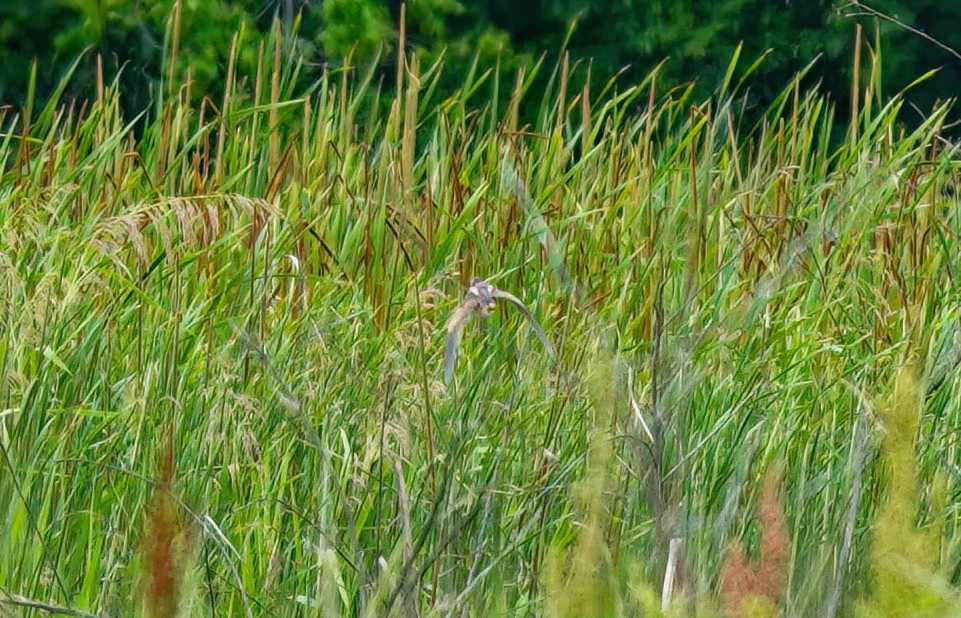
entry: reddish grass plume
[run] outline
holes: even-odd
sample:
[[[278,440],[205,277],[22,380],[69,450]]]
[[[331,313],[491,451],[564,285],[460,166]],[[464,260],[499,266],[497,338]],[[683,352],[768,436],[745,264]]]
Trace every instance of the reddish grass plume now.
[[[765,607],[774,613],[785,588],[787,576],[787,564],[791,550],[790,537],[784,520],[783,509],[780,503],[777,488],[781,475],[776,469],[765,476],[760,502],[760,516],[762,531],[758,558],[755,562],[749,559],[740,540],[735,541],[730,553],[722,568],[720,580],[720,595],[725,615],[732,616],[756,615],[754,608]]]

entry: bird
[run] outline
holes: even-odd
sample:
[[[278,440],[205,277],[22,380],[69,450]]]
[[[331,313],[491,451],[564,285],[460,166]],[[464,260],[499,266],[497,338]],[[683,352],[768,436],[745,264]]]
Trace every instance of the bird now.
[[[556,356],[555,350],[541,327],[525,304],[516,296],[489,283],[481,278],[473,278],[470,282],[461,304],[457,307],[448,321],[445,347],[444,380],[449,384],[453,376],[461,334],[468,319],[475,314],[485,317],[489,316],[496,308],[498,299],[510,302],[518,309],[528,322],[551,358]]]

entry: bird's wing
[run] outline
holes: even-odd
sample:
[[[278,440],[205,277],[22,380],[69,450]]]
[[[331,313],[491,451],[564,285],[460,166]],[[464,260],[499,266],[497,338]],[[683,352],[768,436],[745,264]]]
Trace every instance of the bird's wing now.
[[[471,314],[475,311],[478,303],[477,299],[469,298],[460,305],[456,309],[449,320],[447,326],[447,334],[445,340],[444,381],[449,384],[452,378],[456,363],[459,343],[463,328]]]
[[[499,288],[494,288],[492,296],[508,301],[514,304],[523,315],[529,323],[546,350],[551,357],[557,356],[555,350],[541,327],[530,311],[522,301],[514,295]]]

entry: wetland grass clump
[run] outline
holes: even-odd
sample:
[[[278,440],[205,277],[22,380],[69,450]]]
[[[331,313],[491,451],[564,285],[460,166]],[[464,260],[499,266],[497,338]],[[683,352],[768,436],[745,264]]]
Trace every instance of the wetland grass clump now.
[[[868,557],[870,586],[868,595],[858,605],[858,615],[866,617],[897,616],[914,617],[961,616],[961,595],[950,579],[948,568],[956,567],[958,559],[950,556],[946,562],[941,546],[943,525],[946,518],[944,499],[927,499],[930,510],[923,525],[918,525],[918,508],[921,489],[916,442],[923,409],[923,393],[914,369],[906,369],[898,373],[892,395],[879,408],[883,434],[880,451],[887,482],[872,529]],[[930,493],[937,495],[939,482],[931,486]]]
[[[879,88],[879,51],[865,46],[853,114],[842,126],[826,96],[795,78],[752,123],[743,120],[751,68],[736,55],[715,95],[704,101],[653,73],[642,83],[591,88],[586,66],[544,62],[509,76],[480,66],[463,77],[463,88],[441,98],[436,87],[442,66],[420,67],[414,54],[398,61],[397,92],[385,96],[372,73],[345,67],[298,96],[297,64],[278,38],[251,75],[237,75],[236,40],[225,92],[191,97],[190,78],[170,62],[153,106],[129,123],[111,76],[100,76],[97,98],[84,105],[51,97],[42,108],[0,109],[0,513],[0,610],[50,606],[84,615],[180,614],[241,615],[712,615],[721,590],[755,592],[783,616],[880,615],[901,602],[956,609],[961,398],[957,255],[961,252],[958,151],[943,135],[952,107],[940,105],[907,129],[903,97]],[[554,359],[515,312],[498,312],[460,341],[455,389],[444,386],[445,325],[471,279],[482,275],[531,305]],[[868,440],[871,400],[911,354],[923,358],[929,392],[894,398],[913,424],[880,448]],[[719,584],[735,538],[747,549],[733,568],[753,583]],[[752,471],[767,469],[784,464],[777,495],[759,491]],[[617,379],[595,359],[599,332],[609,333]],[[531,74],[550,71],[544,91],[531,92]],[[182,582],[155,565],[186,564]],[[171,457],[175,480],[154,465]]]
[[[615,616],[620,605],[617,601],[613,556],[608,544],[607,532],[610,528],[612,511],[610,503],[610,469],[613,454],[610,444],[611,436],[608,431],[614,415],[614,393],[615,387],[611,360],[603,359],[591,362],[589,382],[593,407],[588,426],[590,433],[585,476],[572,487],[574,509],[573,518],[574,534],[568,546],[556,545],[550,549],[547,558],[544,596],[546,615],[558,618],[571,618],[584,615]]]

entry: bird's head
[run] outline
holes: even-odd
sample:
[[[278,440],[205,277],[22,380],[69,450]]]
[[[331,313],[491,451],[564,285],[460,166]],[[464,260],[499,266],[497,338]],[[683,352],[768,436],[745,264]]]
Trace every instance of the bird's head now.
[[[470,281],[470,286],[467,292],[467,297],[476,299],[478,302],[478,310],[484,315],[488,315],[497,307],[496,299],[494,293],[494,287],[482,279],[475,278]]]

